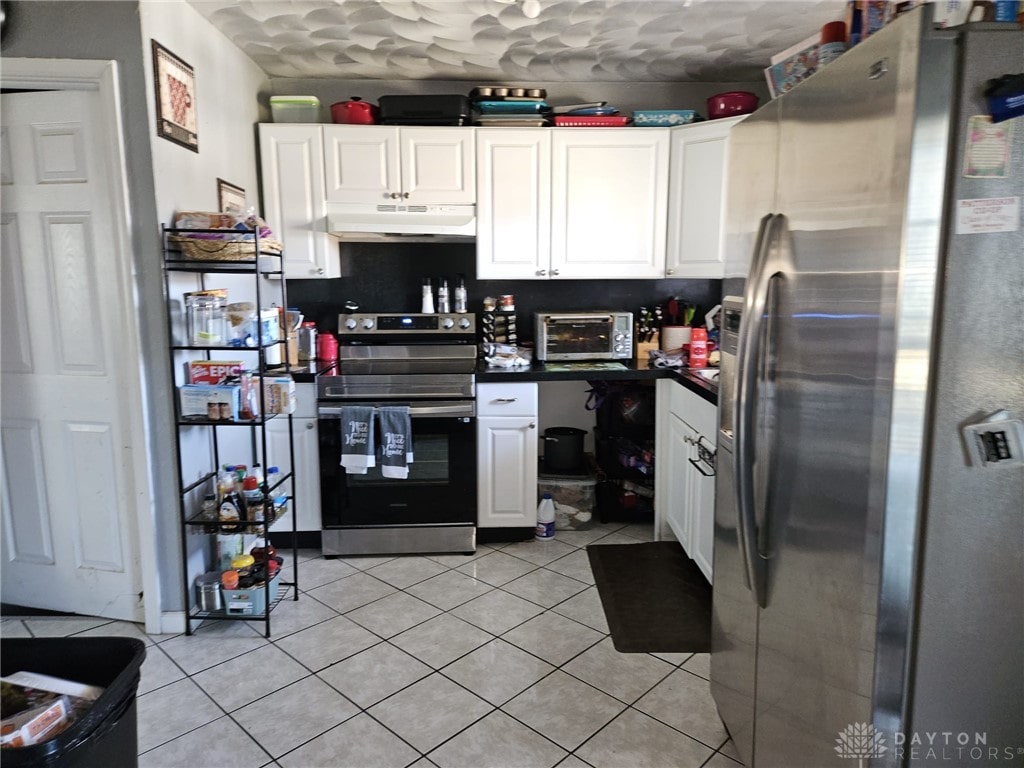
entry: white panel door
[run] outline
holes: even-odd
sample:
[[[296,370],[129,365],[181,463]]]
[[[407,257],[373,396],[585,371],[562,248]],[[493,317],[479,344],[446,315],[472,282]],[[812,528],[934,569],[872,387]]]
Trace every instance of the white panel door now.
[[[116,222],[109,209],[113,185],[99,128],[103,124],[96,92],[76,91],[3,95],[2,324],[2,500],[2,599],[6,603],[135,621],[142,620],[142,583],[138,550],[137,522],[147,477],[133,477],[133,451],[145,451],[147,446],[131,444],[131,418],[141,419],[141,404],[124,394],[138,391],[138,350],[125,348],[123,327],[135,309],[123,305],[128,277],[114,243]]]
[[[473,204],[476,200],[475,129],[464,127],[402,127],[400,131],[402,198],[410,204]]]
[[[336,240],[327,234],[326,211],[324,200],[324,158],[321,125],[295,125],[261,124],[259,128],[264,218],[284,245],[283,266],[287,279],[329,278],[340,276],[340,258]]]
[[[334,203],[360,203],[383,204],[399,200],[402,192],[399,146],[399,128],[389,126],[329,125],[323,126],[326,194],[327,201]]]
[[[531,128],[477,128],[478,201],[477,206],[477,279],[547,279],[550,259],[551,215],[550,206],[551,136],[549,131],[541,131]]]
[[[669,129],[642,128],[634,129],[552,128],[552,240],[551,273],[554,278],[584,278],[649,279],[663,277],[665,258],[668,184]]]

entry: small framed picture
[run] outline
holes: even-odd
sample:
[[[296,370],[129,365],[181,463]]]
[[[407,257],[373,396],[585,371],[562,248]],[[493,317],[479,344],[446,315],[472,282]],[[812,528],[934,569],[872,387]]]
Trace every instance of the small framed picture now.
[[[217,182],[217,187],[218,211],[232,213],[241,215],[245,213],[246,207],[246,199],[245,190],[218,177]]]
[[[198,153],[195,75],[192,67],[163,47],[156,41],[152,39],[153,72],[156,97],[158,135]]]

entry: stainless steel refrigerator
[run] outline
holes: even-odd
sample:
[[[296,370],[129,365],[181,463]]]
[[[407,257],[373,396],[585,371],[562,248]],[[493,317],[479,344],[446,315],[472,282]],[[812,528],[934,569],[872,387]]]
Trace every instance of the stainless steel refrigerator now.
[[[1014,24],[981,24],[936,31],[927,5],[898,18],[807,80],[736,125],[730,139],[727,221],[727,291],[743,295],[725,302],[715,534],[711,688],[722,718],[748,768],[926,765],[1024,765],[1024,475],[1020,446],[1024,402],[1024,239],[1021,221],[1024,169],[1024,117],[990,124],[983,94],[987,80],[1024,71],[1024,33]]]

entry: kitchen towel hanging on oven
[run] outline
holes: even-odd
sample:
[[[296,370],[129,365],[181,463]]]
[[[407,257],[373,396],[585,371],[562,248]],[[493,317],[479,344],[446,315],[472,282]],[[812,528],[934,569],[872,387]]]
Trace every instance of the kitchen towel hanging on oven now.
[[[407,479],[409,471],[408,466],[413,460],[410,419],[408,406],[380,406],[378,410],[381,432],[381,472],[383,477],[395,479]]]
[[[367,474],[367,469],[376,465],[373,424],[375,409],[371,406],[346,406],[341,407],[341,440],[342,446],[340,464],[349,472],[355,474]]]

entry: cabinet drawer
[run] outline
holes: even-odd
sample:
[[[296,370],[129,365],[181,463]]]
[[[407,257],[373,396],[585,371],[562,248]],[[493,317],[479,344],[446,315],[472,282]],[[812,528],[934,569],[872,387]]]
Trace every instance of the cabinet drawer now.
[[[696,394],[688,390],[681,384],[676,383],[670,389],[669,406],[670,412],[692,427],[699,434],[716,443],[717,429],[717,408]]]
[[[520,383],[516,384],[478,384],[476,399],[478,416],[535,416],[538,411],[538,389],[536,383]]]

